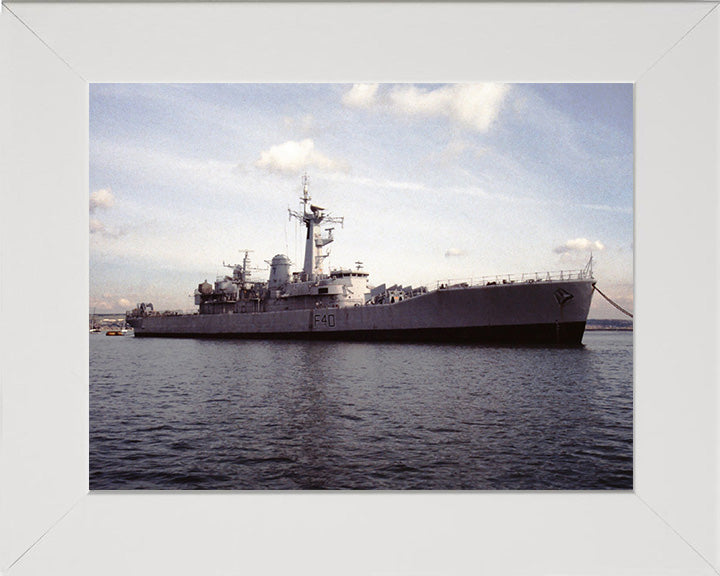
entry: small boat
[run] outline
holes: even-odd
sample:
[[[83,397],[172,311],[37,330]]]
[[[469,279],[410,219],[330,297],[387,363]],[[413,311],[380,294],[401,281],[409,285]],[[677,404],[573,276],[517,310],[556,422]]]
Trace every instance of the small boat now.
[[[99,333],[101,332],[100,325],[96,320],[95,312],[95,308],[94,308],[89,322],[90,326],[89,327],[89,332],[92,333]]]

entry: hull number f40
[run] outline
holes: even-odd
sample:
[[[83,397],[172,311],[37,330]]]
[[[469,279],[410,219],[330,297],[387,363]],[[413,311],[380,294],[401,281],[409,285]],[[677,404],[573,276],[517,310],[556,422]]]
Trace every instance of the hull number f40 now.
[[[322,327],[335,328],[335,314],[314,314],[314,323],[315,327]]]

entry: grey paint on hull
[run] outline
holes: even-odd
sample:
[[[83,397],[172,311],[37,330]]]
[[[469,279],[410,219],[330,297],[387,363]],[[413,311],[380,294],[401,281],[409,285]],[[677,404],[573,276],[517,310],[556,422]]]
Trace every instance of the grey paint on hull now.
[[[226,339],[291,339],[334,341],[395,342],[471,343],[497,343],[514,345],[555,344],[566,346],[575,346],[581,344],[585,326],[584,322],[573,323],[482,327],[410,329],[399,330],[323,332],[273,333],[253,333],[249,332],[228,334],[187,333],[157,334],[146,332],[135,334],[139,337]]]
[[[459,288],[442,289],[392,304],[233,314],[154,316],[143,317],[135,326],[135,336],[230,338],[294,338],[331,339],[453,341],[477,341],[579,343],[582,337],[593,291],[594,280],[551,281]]]

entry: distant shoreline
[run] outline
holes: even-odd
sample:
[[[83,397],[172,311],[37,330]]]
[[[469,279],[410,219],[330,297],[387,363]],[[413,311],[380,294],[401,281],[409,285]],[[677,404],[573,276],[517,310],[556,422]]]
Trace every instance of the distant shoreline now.
[[[602,330],[609,331],[626,331],[633,332],[633,321],[629,319],[628,320],[622,319],[588,319],[586,323],[586,331],[598,331]]]

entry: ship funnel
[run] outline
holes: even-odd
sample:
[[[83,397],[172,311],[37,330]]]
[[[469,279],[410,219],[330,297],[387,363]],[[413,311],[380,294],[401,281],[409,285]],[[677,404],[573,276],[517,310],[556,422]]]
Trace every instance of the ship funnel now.
[[[291,262],[289,258],[281,253],[272,258],[268,286],[269,290],[276,290],[281,288],[287,284],[290,280],[290,272]]]

